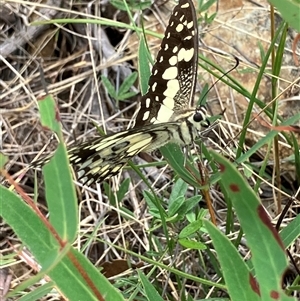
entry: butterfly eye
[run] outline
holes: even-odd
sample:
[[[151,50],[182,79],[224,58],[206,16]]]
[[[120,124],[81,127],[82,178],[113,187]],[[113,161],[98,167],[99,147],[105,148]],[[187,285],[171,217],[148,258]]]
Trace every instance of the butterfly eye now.
[[[193,117],[193,120],[198,123],[204,120],[205,118],[204,114],[202,114],[204,113],[200,111],[196,111]]]

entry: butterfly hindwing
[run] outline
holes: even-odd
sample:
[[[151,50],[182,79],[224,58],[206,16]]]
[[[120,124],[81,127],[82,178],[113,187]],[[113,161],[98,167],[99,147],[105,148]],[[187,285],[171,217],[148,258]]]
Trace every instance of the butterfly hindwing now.
[[[116,175],[119,171],[128,161],[131,158],[142,151],[155,149],[157,145],[161,145],[161,141],[170,141],[174,135],[174,133],[179,131],[180,125],[174,122],[163,125],[148,125],[144,127],[143,132],[138,132],[134,129],[132,129],[108,136],[99,138],[92,141],[92,146],[90,141],[81,144],[80,148],[76,147],[69,150],[69,159],[71,164],[75,164],[77,167],[78,179],[89,185],[95,182],[100,182],[107,177]]]

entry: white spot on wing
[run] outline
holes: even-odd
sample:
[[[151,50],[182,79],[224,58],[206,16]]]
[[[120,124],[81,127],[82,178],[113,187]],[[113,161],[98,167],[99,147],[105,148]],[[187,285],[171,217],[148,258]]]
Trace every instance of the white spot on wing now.
[[[146,108],[149,108],[151,103],[151,99],[149,98],[148,97],[145,101]]]
[[[100,167],[95,167],[91,169],[90,173],[95,174],[99,173],[100,169]]]
[[[189,3],[186,3],[182,5],[181,8],[188,8],[189,7]]]
[[[181,32],[183,30],[184,26],[182,24],[178,24],[176,27],[176,31],[179,32]]]
[[[170,56],[169,63],[172,67],[173,66],[177,64],[177,56],[172,56],[171,58]]]
[[[173,111],[173,110],[164,105],[162,105],[159,110],[157,114],[157,121],[153,122],[155,123],[168,122],[172,116],[174,112]],[[167,99],[167,97],[164,102],[171,104],[172,101],[174,107],[174,101],[171,99],[170,98],[168,102]]]
[[[148,143],[151,143],[152,138],[151,136],[147,138],[135,143],[129,148],[128,147],[127,153],[131,155],[134,155],[142,150],[148,145],[150,144]]]
[[[144,114],[142,120],[144,121],[148,119],[150,114],[150,111],[148,111],[144,112]]]
[[[182,47],[178,53],[178,61],[182,61],[183,60],[187,62],[191,60],[194,54],[194,49],[192,48],[187,50],[183,48]]]
[[[194,22],[192,21],[188,23],[187,26],[188,29],[192,28],[194,26]]]
[[[178,46],[175,46],[172,51],[174,52],[172,53],[177,53],[178,51]]]
[[[154,82],[154,83],[151,88],[152,90],[153,93],[155,91],[157,86],[157,82]]]
[[[111,171],[113,173],[115,173],[119,171],[122,167],[122,165],[118,164],[120,165],[116,165]]]
[[[169,98],[173,99],[180,88],[179,83],[177,79],[172,79],[167,82],[167,88],[164,92],[163,95],[167,97],[165,98]],[[173,104],[172,107],[173,109]]]
[[[176,78],[178,74],[178,68],[176,67],[170,67],[168,68],[164,71],[164,72],[162,76],[163,79],[167,80],[171,80]]]
[[[110,140],[106,142],[105,141],[104,139],[100,145],[99,144],[95,145],[97,146],[95,149],[96,152],[102,151],[103,150],[114,144],[115,144],[116,140],[115,139],[111,139],[113,140]]]

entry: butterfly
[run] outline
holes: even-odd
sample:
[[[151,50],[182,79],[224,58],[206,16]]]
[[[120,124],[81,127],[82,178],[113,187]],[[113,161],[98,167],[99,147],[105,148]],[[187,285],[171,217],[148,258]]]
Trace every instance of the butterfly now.
[[[147,93],[142,96],[134,127],[128,130],[102,137],[94,138],[68,150],[70,163],[77,165],[78,179],[82,180],[84,184],[90,185],[95,182],[100,182],[107,178],[117,174],[130,159],[141,151],[151,151],[169,143],[176,143],[183,146],[191,144],[198,136],[200,131],[208,125],[206,109],[202,106],[196,108],[190,108],[193,98],[195,89],[198,63],[198,31],[196,14],[194,6],[191,0],[180,0],[173,10],[167,27],[149,80]]]

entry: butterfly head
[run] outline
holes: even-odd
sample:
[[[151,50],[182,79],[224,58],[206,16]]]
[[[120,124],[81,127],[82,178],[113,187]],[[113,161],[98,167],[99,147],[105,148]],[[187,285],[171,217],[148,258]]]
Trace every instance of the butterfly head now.
[[[196,128],[199,130],[203,127],[207,128],[208,127],[210,126],[210,123],[207,117],[208,117],[207,111],[205,106],[200,106],[195,109],[187,109],[183,111],[179,114],[174,114],[172,120],[173,121],[181,121],[186,120]]]
[[[193,110],[193,111],[189,118],[188,116],[188,121],[192,124],[196,131],[203,131],[203,129],[207,129],[210,125],[210,120],[209,122],[207,110],[205,106],[200,106]]]

